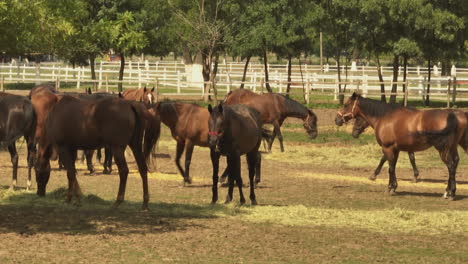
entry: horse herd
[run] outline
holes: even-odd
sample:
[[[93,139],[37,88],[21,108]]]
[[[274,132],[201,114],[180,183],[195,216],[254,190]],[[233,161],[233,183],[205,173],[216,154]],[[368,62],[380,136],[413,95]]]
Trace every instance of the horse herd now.
[[[161,122],[167,126],[177,143],[175,161],[177,167],[185,182],[191,183],[190,166],[194,146],[209,147],[213,169],[212,204],[218,201],[219,160],[221,155],[227,157],[227,166],[221,178],[228,178],[228,194],[225,202],[232,201],[234,184],[238,186],[241,204],[246,203],[242,190],[243,184],[240,172],[240,157],[245,154],[248,166],[251,204],[256,204],[255,185],[261,181],[261,156],[259,149],[262,139],[267,139],[269,151],[276,136],[279,140],[281,151],[285,151],[280,127],[288,116],[302,119],[304,128],[311,139],[317,138],[317,116],[309,109],[288,97],[274,93],[259,95],[244,88],[230,92],[220,104],[206,108],[197,105],[170,101],[156,102],[152,90],[144,88],[126,91],[122,94],[94,93],[60,93],[50,86],[40,85],[33,88],[27,97],[4,93],[0,93],[0,140],[8,146],[13,166],[13,177],[12,188],[16,186],[18,161],[15,141],[23,135],[27,143],[28,155],[28,178],[27,189],[31,188],[31,169],[35,167],[38,196],[44,196],[50,175],[50,160],[57,157],[67,171],[68,185],[67,202],[75,197],[79,203],[81,192],[76,176],[75,162],[77,158],[77,150],[84,150],[90,172],[94,171],[92,159],[95,150],[105,148],[104,173],[112,172],[112,158],[118,167],[120,182],[115,207],[123,202],[128,174],[128,168],[124,152],[127,146],[132,150],[142,181],[143,189],[143,210],[148,209],[149,196],[147,175],[153,152],[160,133]],[[395,168],[400,150],[408,152],[412,163],[416,180],[419,174],[415,165],[413,152],[424,150],[434,146],[449,169],[449,179],[444,197],[454,199],[456,190],[455,175],[459,159],[457,149],[458,144],[466,151],[468,147],[467,124],[468,114],[455,110],[418,110],[368,99],[354,93],[337,113],[335,123],[340,126],[354,118],[353,136],[357,137],[369,126],[374,128],[377,141],[382,148],[384,156],[371,179],[375,179],[385,161],[389,161],[389,191],[392,195],[397,187]],[[273,124],[273,132],[264,129],[263,124]],[[180,159],[185,150],[185,167],[180,166]]]

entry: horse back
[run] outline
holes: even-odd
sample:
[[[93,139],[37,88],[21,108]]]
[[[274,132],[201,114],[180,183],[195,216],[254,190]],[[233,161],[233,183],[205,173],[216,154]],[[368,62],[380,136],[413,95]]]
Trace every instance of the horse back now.
[[[231,144],[242,154],[248,153],[253,149],[258,147],[261,141],[262,129],[262,120],[259,112],[249,106],[238,104],[240,105],[234,105],[230,107],[225,107],[223,112],[224,118],[227,122],[227,136],[226,140],[232,142]]]
[[[279,105],[279,99],[277,94],[272,93],[268,93],[260,95],[246,89],[239,89],[234,91],[225,99],[225,103],[230,105],[239,104],[243,104],[248,106],[254,109],[260,113],[261,118],[264,123],[272,123],[280,118],[281,108]]]
[[[14,141],[20,137],[25,135],[25,138],[29,138],[33,134],[35,126],[35,121],[36,119],[34,110],[30,100],[24,96],[23,96],[0,92],[0,141],[5,141],[10,142]]]

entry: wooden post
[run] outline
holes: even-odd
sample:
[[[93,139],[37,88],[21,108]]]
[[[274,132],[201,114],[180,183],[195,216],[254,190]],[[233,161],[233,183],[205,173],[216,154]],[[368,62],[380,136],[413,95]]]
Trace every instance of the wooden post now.
[[[106,91],[108,94],[109,90],[108,75],[106,73],[105,77],[105,81]]]
[[[180,94],[181,92],[181,80],[180,71],[177,71],[177,94]]]
[[[100,62],[99,75],[98,90],[100,90],[102,86],[102,61]]]
[[[265,82],[263,78],[261,80],[261,94],[263,94],[264,86]]]
[[[56,80],[55,87],[58,92],[60,88],[60,77],[57,77]]]
[[[0,86],[1,91],[4,92],[5,92],[4,82],[5,80],[5,78],[2,73],[1,77]]]
[[[406,81],[406,87],[404,97],[404,106],[406,107],[408,103],[409,91],[409,82],[407,78]]]
[[[78,69],[78,73],[76,85],[76,86],[77,91],[80,87],[81,75],[81,71],[79,67],[76,69]]]
[[[22,77],[23,83],[25,81],[26,71],[26,64],[23,64],[23,68]]]
[[[457,86],[457,82],[456,77],[453,77],[453,84],[452,99],[452,105],[455,106],[456,104],[456,95],[457,91],[456,90]]]

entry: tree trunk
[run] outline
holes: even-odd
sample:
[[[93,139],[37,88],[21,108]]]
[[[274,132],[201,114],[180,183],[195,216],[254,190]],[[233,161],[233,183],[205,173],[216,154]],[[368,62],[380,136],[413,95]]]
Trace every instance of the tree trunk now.
[[[248,67],[249,62],[250,62],[251,57],[250,55],[246,57],[246,62],[244,68],[243,74],[242,81],[240,88],[241,89],[245,88],[244,87],[244,84],[246,80],[246,74]]]
[[[341,70],[340,57],[338,54],[337,59],[337,65],[338,83],[338,96],[340,105],[343,105],[344,103],[344,94],[342,93],[341,80]]]
[[[406,56],[404,56],[404,60],[403,65],[404,63],[403,81],[404,82],[402,91],[403,91],[404,94],[406,91],[406,87],[407,71],[407,67],[408,57]]]
[[[396,99],[398,76],[399,58],[399,56],[398,55],[394,55],[393,64],[393,81],[391,90],[390,103],[396,103]]]
[[[123,52],[121,52],[120,55],[121,62],[120,65],[119,76],[118,91],[121,92],[123,91],[123,82],[122,84],[123,79],[125,64],[125,56]]]
[[[264,60],[264,64],[265,80],[266,89],[267,89],[271,94],[272,90],[269,83],[268,67],[267,60],[267,54],[266,47],[264,47],[263,54]]]
[[[431,73],[431,60],[429,57],[428,62],[428,73],[427,86],[426,93],[425,106],[429,106],[430,96],[430,89]]]
[[[209,93],[210,87],[209,80],[210,82],[211,65],[209,60],[210,60],[206,54],[202,52],[201,56],[202,60],[202,67],[203,65],[202,73],[204,82],[203,86],[204,86],[205,95],[204,96],[204,101],[207,102],[212,98],[208,95]]]
[[[92,53],[89,57],[90,61],[91,75],[91,79],[94,81],[96,80],[95,63],[95,59],[97,57],[93,54]],[[93,91],[97,91],[97,84],[96,82],[93,82]]]
[[[377,56],[377,68],[378,74],[381,90],[381,102],[386,102],[385,87],[384,80],[382,74],[380,60],[379,61],[379,56]]]
[[[212,85],[214,97],[214,102],[217,106],[218,101],[217,100],[217,92],[216,81],[216,77],[218,69],[219,59],[219,55],[220,54],[216,53],[214,63],[213,72],[212,70],[210,80]]]
[[[288,57],[288,68],[287,85],[286,94],[289,96],[290,91],[291,87],[291,78],[292,62],[292,57],[290,54]]]

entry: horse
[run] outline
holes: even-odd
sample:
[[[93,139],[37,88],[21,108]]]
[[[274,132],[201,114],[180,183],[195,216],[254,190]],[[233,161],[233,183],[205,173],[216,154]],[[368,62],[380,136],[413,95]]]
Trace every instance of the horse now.
[[[375,100],[364,98],[360,94],[353,93],[346,102],[343,107],[337,113],[335,120],[336,125],[340,126],[351,119],[359,116],[366,120],[370,126],[374,128],[376,139],[389,163],[389,178],[388,191],[391,195],[395,194],[397,183],[395,172],[395,168],[400,151],[413,152],[422,151],[434,146],[439,153],[441,160],[446,164],[449,173],[449,177],[446,189],[443,197],[451,200],[455,200],[456,190],[456,171],[459,160],[457,145],[459,144],[463,147],[464,151],[468,151],[467,117],[465,113],[461,111],[431,110],[420,110],[403,107],[392,107],[385,103]]]
[[[0,141],[7,146],[10,154],[12,165],[12,183],[10,186],[11,189],[15,189],[17,182],[18,159],[18,155],[15,142],[23,135],[27,144],[28,177],[26,190],[30,190],[32,184],[31,181],[31,171],[34,164],[34,149],[35,147],[34,140],[36,121],[36,115],[30,100],[24,96],[15,95],[7,93],[0,92]]]
[[[245,105],[224,105],[221,103],[213,108],[211,104],[207,107],[210,114],[208,122],[209,131],[208,133],[209,137],[208,141],[210,146],[210,155],[213,167],[212,203],[216,203],[218,199],[218,190],[217,192],[219,161],[220,155],[225,155],[227,159],[228,181],[229,185],[228,192],[225,203],[232,202],[234,182],[236,180],[239,191],[241,204],[245,204],[245,200],[242,190],[243,185],[240,170],[240,156],[246,154],[249,173],[250,189],[250,198],[252,206],[257,204],[254,188],[254,174],[260,175],[261,171],[261,154],[258,149],[261,143],[262,138],[269,137],[262,128],[263,125],[260,113],[254,109]]]
[[[184,182],[189,183],[193,182],[190,176],[190,167],[192,154],[195,146],[209,147],[208,138],[208,122],[210,115],[209,111],[205,108],[195,104],[172,102],[162,102],[153,106],[160,115],[162,123],[166,125],[171,131],[171,135],[177,142],[175,162],[180,174],[184,177]],[[185,172],[180,163],[180,159],[184,151],[185,149]]]
[[[246,89],[240,89],[229,92],[224,101],[225,104],[243,104],[253,108],[261,114],[261,119],[264,124],[272,124],[274,128],[272,139],[269,143],[268,148],[270,152],[275,137],[278,136],[280,144],[281,152],[284,152],[283,137],[280,129],[285,119],[289,117],[299,118],[303,120],[303,126],[310,138],[312,139],[316,138],[318,134],[317,129],[317,116],[309,109],[298,102],[280,94],[274,93],[268,93],[260,95]]]
[[[122,94],[123,98],[127,100],[144,102],[147,106],[148,107],[152,105],[156,102],[155,97],[153,93],[155,89],[154,87],[150,90],[145,87],[144,88],[136,89],[128,89],[124,90]]]
[[[77,149],[91,150],[106,146],[110,147],[119,171],[120,183],[117,199],[113,207],[118,207],[124,200],[127,177],[129,172],[124,152],[127,145],[132,149],[142,180],[143,190],[143,210],[147,210],[149,198],[147,175],[147,165],[150,160],[150,153],[156,144],[160,131],[160,121],[150,114],[142,104],[114,98],[110,98],[94,101],[85,101],[69,96],[63,96],[55,105],[48,115],[44,128],[44,136],[39,143],[38,156],[36,164],[37,190],[37,195],[44,196],[50,175],[50,158],[53,146],[57,148],[67,170],[68,184],[67,202],[71,201],[74,196],[80,202],[81,191],[76,176],[75,162]]]
[[[352,135],[354,138],[358,138],[365,130],[369,125],[370,124],[366,122],[366,120],[359,116],[356,116],[354,122],[352,131]],[[409,159],[413,169],[413,181],[416,182],[418,181],[419,172],[415,162],[415,159],[414,152],[408,152]],[[385,155],[383,155],[377,167],[372,175],[367,178],[371,180],[376,180],[377,175],[380,173],[383,166],[386,161]]]

